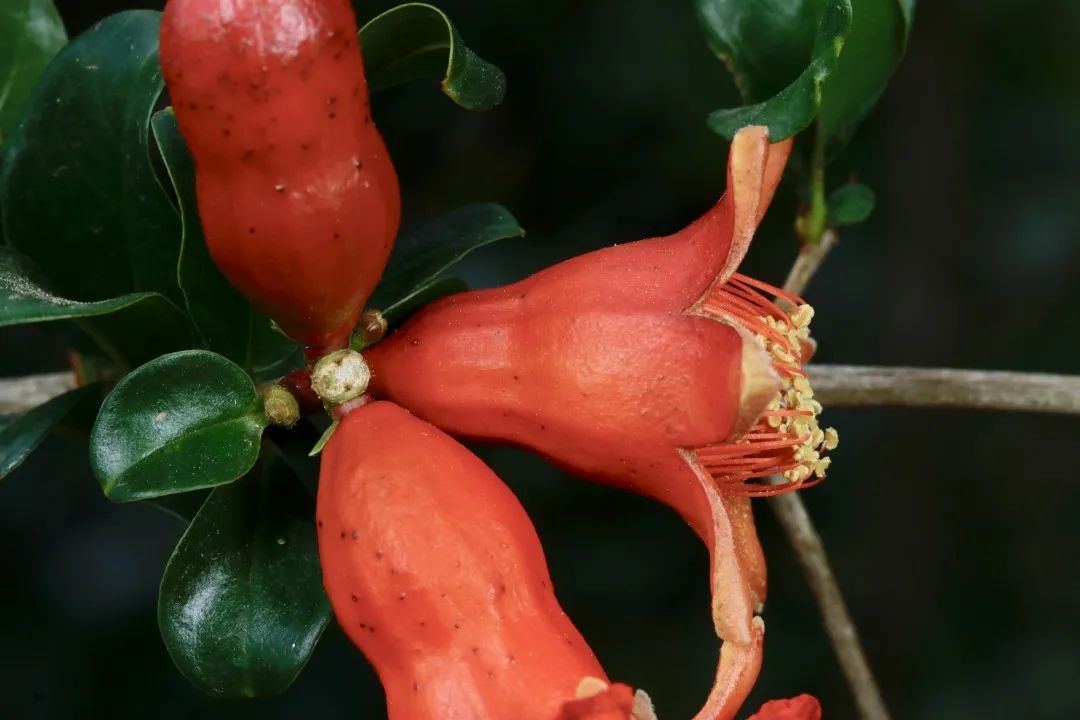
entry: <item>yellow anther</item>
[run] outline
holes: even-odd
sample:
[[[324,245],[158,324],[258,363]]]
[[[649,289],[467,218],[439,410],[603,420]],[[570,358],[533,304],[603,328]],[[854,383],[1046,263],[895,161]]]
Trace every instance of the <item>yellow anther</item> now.
[[[795,365],[795,358],[784,346],[774,343],[770,349],[771,354],[779,361],[784,364],[791,365]]]
[[[838,445],[838,433],[834,428],[830,427],[824,430],[824,449],[828,451],[834,450]]]
[[[807,378],[802,375],[795,375],[793,378],[793,386],[799,393],[808,398],[813,396],[813,390]]]
[[[831,465],[832,459],[831,457],[825,457],[817,462],[814,469],[814,474],[819,478],[825,478],[828,467]]]
[[[793,324],[798,327],[803,328],[807,327],[810,323],[814,315],[814,311],[812,307],[806,303],[796,308],[790,315],[790,319]]]

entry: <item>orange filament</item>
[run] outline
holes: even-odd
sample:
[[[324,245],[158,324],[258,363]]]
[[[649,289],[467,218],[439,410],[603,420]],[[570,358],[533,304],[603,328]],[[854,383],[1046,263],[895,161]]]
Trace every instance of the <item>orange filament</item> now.
[[[726,281],[712,288],[703,306],[704,311],[741,326],[751,333],[770,356],[782,386],[750,430],[735,441],[697,448],[697,461],[714,479],[723,493],[731,495],[767,496],[817,484],[823,479],[831,460],[821,454],[836,447],[838,436],[832,428],[820,429],[816,418],[822,406],[816,401],[802,365],[805,356],[802,341],[809,339],[809,323],[814,311],[801,298],[770,285],[736,273]],[[774,476],[782,478],[784,483],[769,479]]]

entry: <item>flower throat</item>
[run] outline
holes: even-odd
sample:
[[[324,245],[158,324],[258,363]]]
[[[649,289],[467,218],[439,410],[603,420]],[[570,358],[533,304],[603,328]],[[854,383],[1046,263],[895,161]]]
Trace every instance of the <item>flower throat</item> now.
[[[752,427],[737,442],[712,445],[697,449],[696,455],[700,463],[728,494],[767,496],[817,484],[823,480],[832,459],[823,454],[838,447],[838,434],[834,428],[820,428],[817,418],[823,407],[815,398],[803,365],[813,349],[808,330],[814,309],[795,295],[740,274],[733,274],[727,281],[716,285],[701,309],[737,323],[749,331],[769,356],[781,387]],[[777,485],[767,480],[774,475],[786,481]]]

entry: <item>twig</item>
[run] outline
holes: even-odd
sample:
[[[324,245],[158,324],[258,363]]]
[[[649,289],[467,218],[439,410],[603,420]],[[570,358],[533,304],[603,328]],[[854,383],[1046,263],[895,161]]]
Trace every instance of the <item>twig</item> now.
[[[825,628],[862,720],[889,720],[889,715],[860,642],[854,625],[831,567],[823,544],[799,494],[789,493],[771,497],[769,502],[801,566],[824,623]],[[806,238],[784,284],[785,290],[796,295],[802,294],[826,257],[839,240],[832,228],[823,228],[815,238]],[[817,178],[816,185],[823,185],[823,176]],[[783,478],[773,477],[774,482],[783,483]],[[815,165],[824,166],[819,156]]]
[[[801,250],[791,268],[783,287],[787,291],[796,295],[802,295],[811,280],[824,260],[832,249],[838,242],[838,236],[834,230],[828,229],[820,237],[817,243],[803,245]]]
[[[58,372],[6,379],[0,379],[0,414],[16,414],[24,412],[45,402],[54,397],[74,388],[76,384],[74,375],[70,372]]]
[[[827,407],[887,406],[942,407],[1072,414],[1080,414],[1080,376],[955,369],[829,365],[809,365],[807,369],[816,398]]]
[[[889,715],[864,653],[854,625],[830,566],[823,544],[798,493],[789,493],[770,497],[770,504],[795,552],[819,609],[827,633],[833,645],[842,671],[851,689],[861,718],[872,720],[887,720]]]

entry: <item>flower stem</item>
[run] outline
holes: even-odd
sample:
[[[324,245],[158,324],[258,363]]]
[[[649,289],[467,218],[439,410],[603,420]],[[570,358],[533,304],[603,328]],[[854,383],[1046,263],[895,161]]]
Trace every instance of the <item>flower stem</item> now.
[[[804,249],[818,245],[827,229],[828,221],[828,212],[825,187],[825,134],[817,121],[814,126],[808,189],[808,209],[796,220],[796,231]]]

